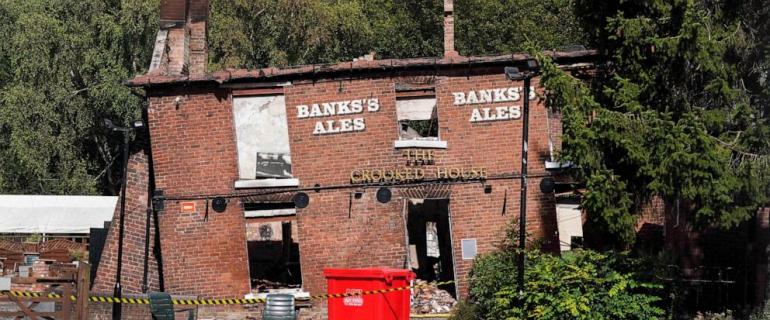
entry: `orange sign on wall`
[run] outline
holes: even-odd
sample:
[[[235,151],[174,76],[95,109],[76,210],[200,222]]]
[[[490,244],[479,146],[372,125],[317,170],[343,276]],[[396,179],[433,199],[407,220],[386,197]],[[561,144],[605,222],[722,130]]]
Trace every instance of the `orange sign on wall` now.
[[[194,202],[181,202],[180,205],[180,212],[185,213],[192,213],[196,212],[196,203]]]

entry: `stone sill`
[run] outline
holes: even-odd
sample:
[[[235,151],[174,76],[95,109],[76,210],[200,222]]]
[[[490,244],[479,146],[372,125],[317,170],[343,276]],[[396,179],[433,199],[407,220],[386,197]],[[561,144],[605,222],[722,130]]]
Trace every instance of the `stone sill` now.
[[[546,170],[551,170],[566,169],[574,167],[574,164],[570,162],[565,162],[549,161],[545,161],[545,166]]]
[[[267,179],[240,180],[235,181],[234,187],[237,189],[254,188],[262,188],[285,187],[299,187],[299,179],[281,179],[269,178]]]
[[[398,149],[403,148],[422,148],[443,149],[447,149],[448,145],[447,141],[431,140],[395,140],[394,143],[394,148]]]
[[[296,215],[296,209],[288,208],[290,209],[284,209],[262,210],[252,210],[243,212],[246,218],[269,217],[284,216]]]

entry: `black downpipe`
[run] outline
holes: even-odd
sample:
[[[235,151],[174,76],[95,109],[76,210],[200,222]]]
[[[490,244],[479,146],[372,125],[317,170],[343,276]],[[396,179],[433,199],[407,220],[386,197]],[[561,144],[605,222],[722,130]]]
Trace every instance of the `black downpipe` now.
[[[148,277],[149,267],[149,251],[151,218],[153,214],[153,196],[155,188],[155,180],[153,162],[149,128],[146,130],[145,142],[146,140],[145,149],[145,154],[147,155],[148,167],[148,191],[145,228],[145,240],[144,257],[142,290],[145,294],[149,289],[149,281]],[[147,108],[145,107],[142,111],[142,121],[148,126],[149,122]]]
[[[153,222],[155,231],[154,238],[154,244],[153,255],[156,260],[158,268],[159,291],[165,292],[164,271],[163,266],[163,262],[161,250],[160,237],[160,233],[158,211],[153,210]]]
[[[149,244],[150,240],[149,236],[150,230],[150,226],[152,211],[151,204],[148,204],[148,208],[146,210],[145,241],[144,256],[143,269],[143,273],[142,292],[146,294],[149,289],[148,279],[149,257]]]

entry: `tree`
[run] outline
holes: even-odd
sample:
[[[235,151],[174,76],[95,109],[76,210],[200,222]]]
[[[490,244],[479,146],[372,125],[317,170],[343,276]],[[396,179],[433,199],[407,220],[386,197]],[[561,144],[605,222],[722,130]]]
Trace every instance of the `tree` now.
[[[364,54],[368,48],[361,48],[361,44],[368,43],[372,32],[362,11],[363,3],[358,1],[340,1],[332,2],[309,0],[252,1],[240,0],[221,0],[212,2],[211,21],[209,35],[211,65],[212,69],[231,68],[254,68],[270,66],[280,67],[290,65],[330,62],[339,59],[351,59],[355,56]]]
[[[539,48],[549,50],[562,49],[572,46],[585,44],[584,36],[574,13],[574,0],[510,0],[500,1],[478,0],[455,0],[457,47],[460,53],[466,55],[479,55],[513,53],[525,51],[527,43],[535,43]]]
[[[213,69],[232,68],[252,68],[346,61],[373,51],[380,58],[438,57],[443,52],[443,0],[344,0],[340,1],[318,0],[286,0],[272,1],[220,0],[212,2],[210,33],[210,59]],[[486,0],[457,0],[455,5],[457,20],[457,47],[462,55],[502,54],[523,51],[525,40],[530,39],[547,48],[554,48],[583,43],[578,23],[572,13],[572,0],[508,0],[503,2]]]
[[[0,32],[5,36],[0,45],[0,193],[82,194],[115,193],[119,184],[114,178],[122,164],[115,161],[121,146],[121,139],[106,132],[101,128],[102,118],[108,118],[125,123],[140,116],[141,96],[123,85],[123,81],[144,70],[150,59],[152,44],[157,28],[158,1],[132,0],[35,0],[21,1],[1,0],[0,5]]]
[[[768,140],[767,86],[760,83],[767,74],[766,64],[750,60],[767,56],[766,45],[759,45],[756,31],[742,20],[740,12],[747,7],[692,0],[660,1],[599,1],[577,0],[575,9],[590,43],[609,61],[589,86],[571,77],[545,59],[543,81],[552,104],[561,108],[564,115],[564,143],[561,158],[578,166],[574,174],[588,184],[583,204],[591,220],[619,242],[625,244],[633,243],[636,214],[652,197],[661,197],[672,211],[688,215],[696,225],[734,226],[750,217],[760,205],[766,203],[769,183],[767,166],[770,147]],[[766,4],[747,1],[744,5],[763,7],[766,16]]]

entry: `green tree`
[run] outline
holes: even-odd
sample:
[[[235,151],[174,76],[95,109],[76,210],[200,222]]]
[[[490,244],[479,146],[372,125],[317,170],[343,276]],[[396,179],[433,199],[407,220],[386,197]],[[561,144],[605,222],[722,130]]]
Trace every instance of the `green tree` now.
[[[101,127],[102,119],[107,118],[124,123],[139,117],[142,96],[123,86],[123,81],[144,70],[150,59],[152,44],[157,28],[157,14],[159,1],[133,0],[32,0],[24,1],[0,0],[0,33],[4,35],[0,45],[0,193],[94,194],[100,191],[114,194],[117,183],[115,176],[122,164],[116,162],[122,139],[104,131]]]
[[[575,9],[590,42],[608,61],[589,87],[545,61],[543,82],[550,94],[550,103],[561,108],[564,114],[563,160],[576,164],[575,176],[587,182],[587,191],[583,204],[591,220],[620,243],[629,244],[634,240],[635,213],[653,197],[660,196],[672,211],[687,215],[697,225],[734,226],[750,217],[760,205],[766,202],[768,193],[767,156],[769,149],[766,104],[760,97],[762,93],[748,90],[746,84],[762,88],[755,70],[749,71],[746,64],[758,65],[749,56],[757,56],[757,39],[745,31],[750,30],[737,12],[746,8],[739,6],[734,8],[695,0],[660,1],[599,1],[577,0]]]
[[[579,23],[574,14],[574,0],[509,0],[501,1],[479,0],[455,0],[457,49],[462,55],[486,55],[511,53],[525,51],[527,43],[536,43],[540,48],[549,50],[562,49],[577,45],[584,45],[585,41]]]
[[[369,40],[371,32],[362,11],[362,3],[357,1],[328,2],[307,0],[252,1],[244,0],[221,0],[212,2],[209,36],[211,64],[212,69],[231,68],[254,68],[270,66],[280,67],[289,65],[328,62],[360,55],[367,50],[357,47]]]
[[[443,0],[281,0],[275,1],[219,0],[213,1],[209,36],[211,48],[210,59],[213,69],[234,68],[252,68],[346,61],[373,51],[380,58],[438,57],[443,52]],[[572,0],[549,0],[543,1],[523,0],[492,1],[488,0],[459,0],[455,3],[457,48],[462,55],[503,54],[522,51],[528,38],[548,49],[583,43],[578,23],[573,14]]]

